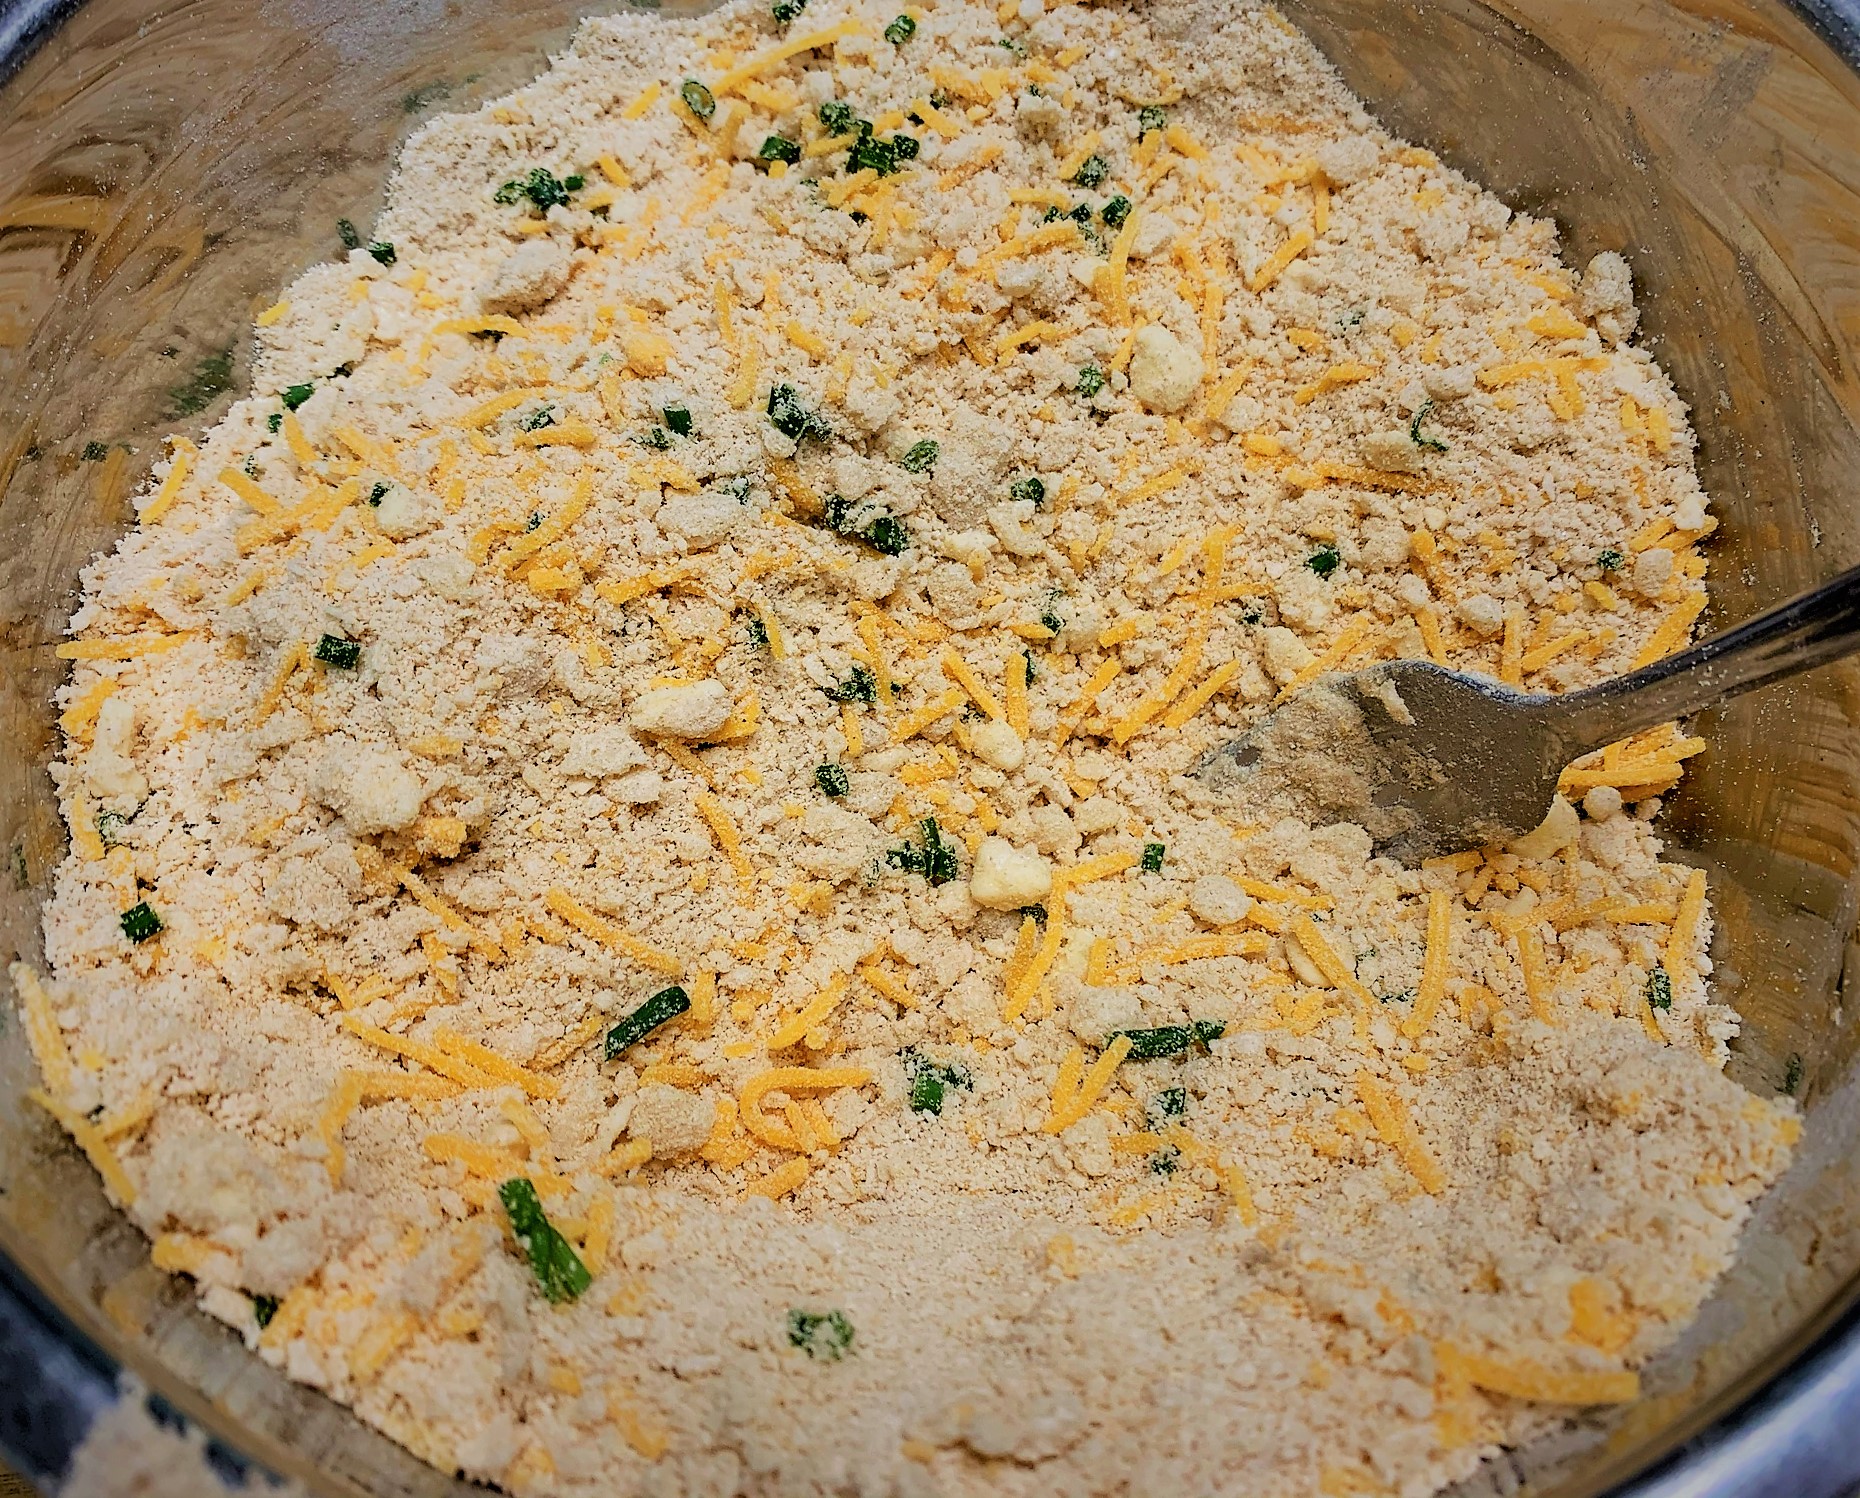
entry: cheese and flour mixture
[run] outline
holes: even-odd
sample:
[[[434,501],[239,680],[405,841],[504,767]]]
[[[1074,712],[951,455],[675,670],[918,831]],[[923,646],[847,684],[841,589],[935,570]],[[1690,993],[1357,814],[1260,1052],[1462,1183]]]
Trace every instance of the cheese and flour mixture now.
[[[1594,681],[1675,649],[1702,609],[1708,518],[1683,407],[1640,349],[1626,261],[1561,264],[1553,233],[1382,130],[1272,10],[1219,0],[1113,7],[784,0],[689,20],[597,19],[535,85],[410,140],[374,231],[257,317],[256,388],[198,446],[176,437],[119,549],[87,571],[54,771],[73,839],[45,922],[49,977],[14,967],[42,1091],[171,1268],[266,1358],[443,1467],[526,1494],[1424,1494],[1587,1405],[1621,1401],[1701,1302],[1798,1132],[1792,1104],[1752,1099],[1720,1073],[1737,1017],[1709,997],[1705,876],[1664,860],[1652,817],[1700,743],[1669,726],[1575,765],[1544,827],[1520,842],[1405,870],[1323,815],[1263,821],[1188,774],[1202,755],[1329,670],[1418,656],[1550,691]]]

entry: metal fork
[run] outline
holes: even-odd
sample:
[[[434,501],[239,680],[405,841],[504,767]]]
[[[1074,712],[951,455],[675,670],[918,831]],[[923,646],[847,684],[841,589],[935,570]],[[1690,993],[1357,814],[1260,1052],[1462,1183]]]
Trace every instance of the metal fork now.
[[[1376,837],[1378,851],[1412,866],[1424,858],[1509,841],[1541,825],[1569,762],[1607,744],[1860,650],[1860,567],[1735,627],[1627,675],[1585,689],[1557,695],[1525,693],[1494,681],[1411,660],[1388,663],[1312,683],[1339,694],[1360,713],[1368,795],[1358,814],[1332,818],[1362,821]],[[1281,706],[1242,737],[1205,755],[1194,772],[1211,785],[1229,789],[1251,782],[1289,705]]]

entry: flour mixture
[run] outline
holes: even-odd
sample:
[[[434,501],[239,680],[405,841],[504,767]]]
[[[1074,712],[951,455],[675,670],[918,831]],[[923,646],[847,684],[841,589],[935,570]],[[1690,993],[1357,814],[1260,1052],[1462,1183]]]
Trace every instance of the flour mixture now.
[[[45,919],[50,976],[13,968],[50,1109],[173,1269],[262,1355],[444,1468],[527,1494],[1424,1494],[1590,1405],[1623,1401],[1702,1301],[1798,1133],[1793,1104],[1752,1099],[1720,1074],[1737,1017],[1708,996],[1706,878],[1663,858],[1653,816],[1701,743],[1668,726],[1579,763],[1538,833],[1411,871],[1373,857],[1365,830],[1315,817],[1256,825],[1185,773],[1207,752],[1328,671],[1416,656],[1548,691],[1593,682],[1681,646],[1703,606],[1707,516],[1683,407],[1644,351],[1622,256],[1563,266],[1553,232],[1377,126],[1308,43],[1270,9],[1218,0],[1112,7],[780,0],[690,19],[599,18],[534,85],[411,138],[377,224],[257,317],[256,389],[199,443],[174,438],[119,549],[86,572],[54,770],[73,844]]]

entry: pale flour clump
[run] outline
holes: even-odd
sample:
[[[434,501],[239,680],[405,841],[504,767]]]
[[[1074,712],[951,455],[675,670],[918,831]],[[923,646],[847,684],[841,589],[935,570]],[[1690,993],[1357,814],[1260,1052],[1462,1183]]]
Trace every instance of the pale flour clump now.
[[[1704,877],[1665,859],[1650,817],[1700,744],[1666,728],[1570,770],[1567,815],[1538,840],[1403,870],[1321,796],[1255,824],[1184,772],[1326,670],[1421,656],[1548,690],[1582,685],[1678,646],[1702,607],[1708,517],[1682,406],[1641,349],[1625,261],[1565,269],[1552,233],[1376,127],[1310,46],[1269,9],[1179,0],[1137,10],[813,2],[786,26],[740,3],[698,20],[596,19],[538,81],[476,114],[436,118],[407,144],[374,237],[397,248],[309,271],[262,321],[256,390],[196,447],[177,438],[119,549],[86,569],[55,776],[73,838],[45,924],[52,980],[15,969],[45,1097],[173,1268],[266,1357],[443,1467],[525,1494],[711,1493],[1426,1492],[1585,1404],[1625,1400],[1727,1263],[1750,1203],[1785,1165],[1797,1118],[1721,1077],[1735,1016],[1709,996]]]

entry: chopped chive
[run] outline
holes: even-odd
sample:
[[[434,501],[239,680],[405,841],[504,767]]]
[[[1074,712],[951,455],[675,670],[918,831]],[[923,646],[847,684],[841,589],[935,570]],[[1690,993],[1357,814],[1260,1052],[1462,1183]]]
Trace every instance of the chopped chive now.
[[[378,508],[382,501],[388,493],[391,486],[387,482],[377,481],[371,488],[367,501],[370,506]]]
[[[892,867],[923,876],[931,886],[939,886],[958,877],[959,865],[955,849],[944,840],[936,818],[924,818],[920,824],[921,843],[906,842],[885,852],[885,859]]]
[[[882,515],[871,522],[862,533],[862,538],[883,554],[893,556],[901,555],[910,545],[908,531],[901,521],[890,515]]]
[[[1050,917],[1047,907],[1043,904],[1037,903],[1019,908],[1018,913],[1023,919],[1031,917],[1039,928],[1044,928]]]
[[[1620,569],[1625,563],[1625,557],[1621,551],[1611,548],[1603,551],[1596,556],[1596,564],[1602,571],[1614,571]]]
[[[553,408],[550,404],[545,404],[535,409],[519,420],[519,427],[526,432],[533,432],[556,424]]]
[[[95,820],[95,825],[100,839],[107,848],[118,846],[123,840],[123,832],[129,822],[129,818],[118,811],[103,811],[98,814]]]
[[[1106,387],[1106,377],[1102,369],[1094,365],[1080,366],[1076,388],[1076,393],[1083,398],[1088,400],[1096,396]]]
[[[133,943],[140,944],[159,934],[165,927],[159,915],[143,900],[121,913],[119,920],[122,931],[126,938]]]
[[[897,154],[893,145],[870,134],[861,134],[853,143],[849,152],[846,169],[849,173],[870,169],[881,177],[895,173],[897,169]]]
[[[917,22],[910,16],[901,14],[888,24],[883,31],[884,38],[895,46],[900,46],[912,38],[917,29]]]
[[[839,703],[858,702],[869,706],[875,705],[877,698],[877,684],[875,676],[871,669],[861,664],[855,664],[847,676],[837,683],[823,689],[829,700]]]
[[[312,655],[315,660],[329,666],[345,670],[352,670],[358,668],[361,655],[361,647],[359,643],[348,639],[324,633],[320,639]]]
[[[912,1111],[941,1115],[949,1087],[973,1088],[973,1079],[967,1069],[958,1065],[937,1063],[912,1047],[905,1050],[902,1056],[910,1082],[909,1100]]]
[[[776,23],[785,26],[797,18],[806,8],[807,0],[774,0],[770,11]]]
[[[770,423],[783,435],[797,441],[805,437],[823,437],[829,434],[829,429],[822,418],[803,404],[795,387],[787,384],[779,384],[771,387],[765,410]]]
[[[1152,1117],[1162,1120],[1175,1120],[1185,1116],[1187,1109],[1187,1093],[1184,1087],[1177,1086],[1160,1090],[1152,1099],[1149,1111]]]
[[[388,241],[376,241],[369,244],[368,249],[370,256],[383,266],[393,266],[397,260],[397,252],[393,243]]]
[[[1010,498],[1016,502],[1029,501],[1037,508],[1043,507],[1046,497],[1046,486],[1038,476],[1026,476],[1013,482],[1010,487]]]
[[[1305,566],[1322,579],[1328,579],[1337,569],[1341,562],[1341,554],[1335,543],[1325,543],[1312,552],[1305,560]]]
[[[274,434],[280,432],[283,416],[282,412],[273,412],[266,417],[266,428],[269,433]]]
[[[547,1219],[531,1181],[519,1177],[504,1181],[497,1189],[515,1237],[528,1255],[532,1271],[545,1297],[553,1304],[576,1300],[591,1284],[591,1274],[570,1243]]]
[[[759,160],[765,163],[780,161],[791,164],[798,163],[802,158],[801,146],[796,142],[781,135],[772,135],[765,138],[757,154]]]
[[[1139,130],[1140,138],[1154,131],[1161,131],[1167,127],[1167,113],[1161,106],[1142,106],[1139,110]]]
[[[261,1330],[268,1327],[281,1305],[280,1298],[268,1295],[249,1295],[253,1309],[254,1320]]]
[[[909,1104],[912,1112],[927,1112],[940,1115],[944,1104],[946,1088],[944,1081],[932,1068],[924,1067],[917,1070],[911,1078]]]
[[[899,460],[901,467],[914,474],[923,474],[934,468],[940,453],[939,443],[930,439],[923,439],[913,444]]]
[[[1421,404],[1410,421],[1408,430],[1411,441],[1420,449],[1437,453],[1447,452],[1447,445],[1437,438],[1424,435],[1421,430],[1422,422],[1432,413],[1434,402],[1430,399],[1425,399]],[[1361,313],[1356,320],[1361,321]]]
[[[1182,1053],[1196,1046],[1204,1046],[1225,1034],[1225,1023],[1210,1021],[1195,1021],[1187,1025],[1176,1025],[1145,1029],[1127,1029],[1110,1032],[1104,1041],[1107,1046],[1121,1036],[1128,1037],[1132,1043],[1127,1059],[1134,1061],[1157,1059]]]
[[[842,1311],[836,1309],[822,1313],[811,1312],[796,1308],[789,1310],[787,1317],[787,1334],[790,1345],[804,1351],[813,1360],[839,1362],[852,1348],[855,1333],[851,1322]]]
[[[294,412],[307,402],[314,393],[315,386],[311,381],[287,386],[281,394],[280,399],[287,410]]]
[[[817,110],[818,119],[830,136],[838,137],[853,133],[864,124],[850,105],[842,101],[835,100],[822,103]]]
[[[1804,1071],[1802,1057],[1798,1054],[1791,1054],[1787,1060],[1781,1090],[1784,1095],[1796,1096],[1802,1083]]]
[[[344,248],[351,251],[362,247],[363,242],[359,233],[352,222],[345,218],[340,218],[335,222],[339,240]]]
[[[84,446],[81,453],[81,460],[87,462],[98,462],[107,457],[108,451],[107,445],[97,440],[90,440]]]
[[[665,426],[675,435],[687,437],[692,436],[694,428],[693,418],[688,406],[681,402],[668,405],[663,408],[662,414]]]
[[[1146,842],[1143,846],[1140,867],[1144,872],[1161,872],[1166,854],[1166,845],[1159,842]]]
[[[574,175],[559,180],[547,168],[535,167],[523,178],[505,182],[494,192],[494,201],[502,205],[511,205],[526,198],[538,213],[546,213],[551,207],[568,205],[570,193],[584,185],[584,179]]]
[[[766,625],[760,616],[752,611],[745,611],[739,616],[744,620],[745,631],[753,648],[765,651],[772,646]]]
[[[1149,1164],[1153,1173],[1163,1176],[1173,1175],[1179,1167],[1181,1152],[1176,1146],[1169,1146],[1150,1157]]]
[[[655,1029],[688,1011],[691,1006],[687,992],[680,986],[672,985],[653,995],[608,1031],[605,1042],[605,1059],[612,1061]]]
[[[1024,668],[1024,679],[1027,686],[1032,687],[1036,674],[1036,666],[1033,654],[1029,649],[1021,652]]]
[[[1120,228],[1128,219],[1133,207],[1131,200],[1120,194],[1108,200],[1101,210],[1101,218],[1106,225],[1113,229]]]
[[[693,114],[702,120],[709,121],[717,111],[716,99],[711,90],[699,80],[687,79],[680,87],[680,97]]]
[[[1100,154],[1094,153],[1086,158],[1073,174],[1071,181],[1088,190],[1094,190],[1101,186],[1111,175],[1111,166],[1108,160]]]
[[[848,771],[839,763],[824,763],[817,766],[814,771],[815,784],[822,793],[831,798],[845,797],[849,792],[850,786]]]
[[[1670,976],[1663,964],[1656,963],[1645,982],[1644,995],[1650,1009],[1671,1011],[1673,1000]]]

